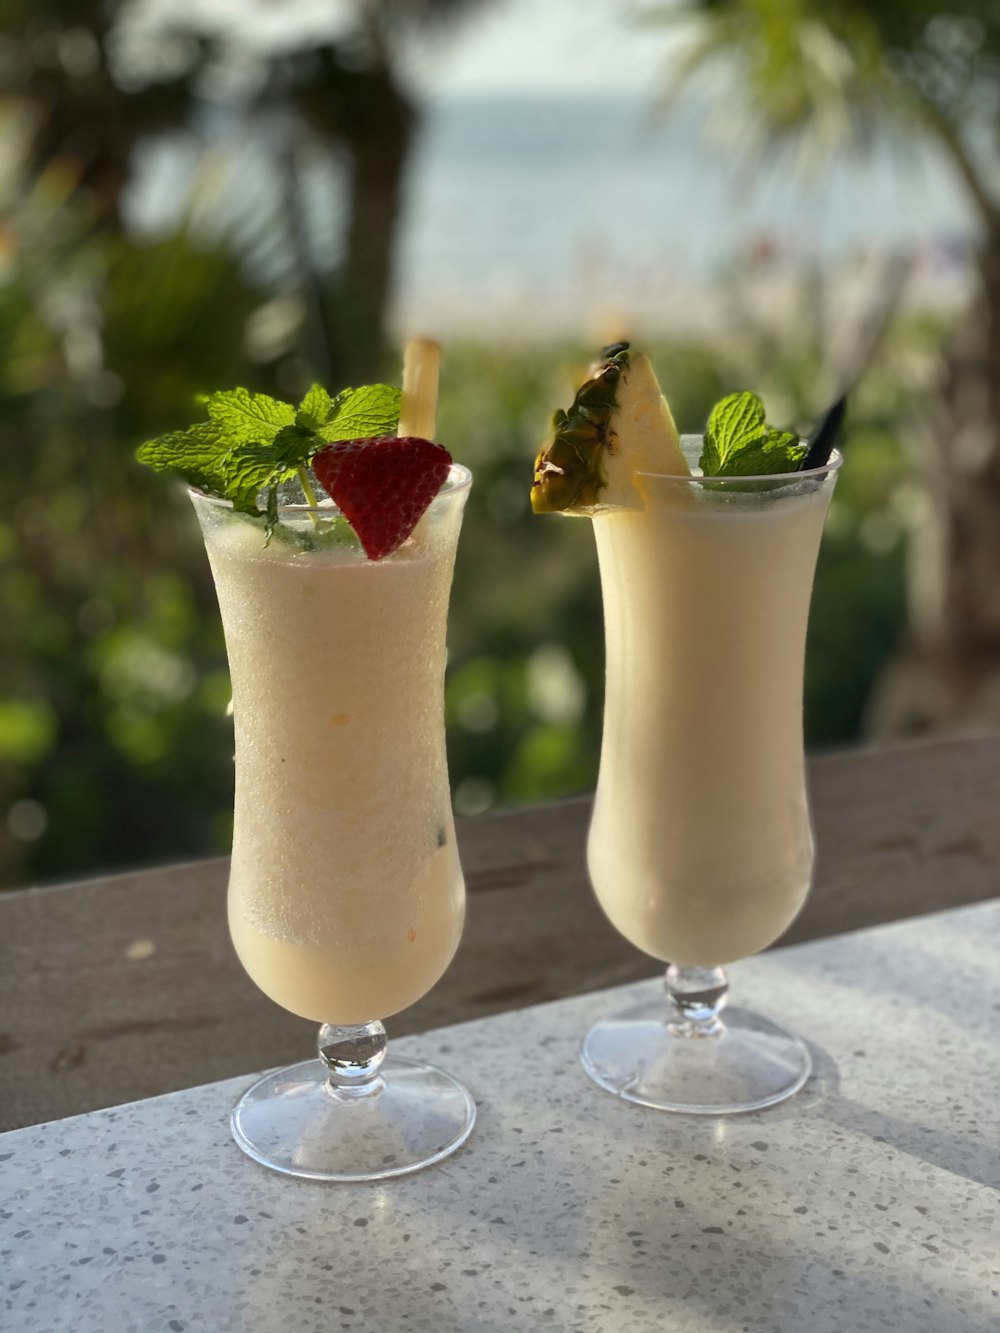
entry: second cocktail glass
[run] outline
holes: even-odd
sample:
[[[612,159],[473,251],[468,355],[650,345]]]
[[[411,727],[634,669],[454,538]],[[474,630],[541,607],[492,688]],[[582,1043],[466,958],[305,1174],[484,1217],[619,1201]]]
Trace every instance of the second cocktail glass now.
[[[805,784],[802,726],[803,663],[809,603],[821,535],[840,460],[836,454],[828,467],[766,478],[638,476],[646,508],[594,517],[605,611],[607,683],[600,773],[588,845],[588,864],[596,895],[611,923],[638,948],[668,964],[665,998],[612,1014],[589,1031],[580,1054],[585,1070],[598,1084],[627,1100],[666,1110],[719,1114],[756,1109],[782,1100],[800,1089],[811,1071],[808,1049],[790,1030],[750,1010],[726,1007],[725,965],[763,949],[781,935],[801,908],[811,880],[813,848]],[[701,437],[685,437],[683,449],[693,467],[700,453]]]
[[[232,676],[236,748],[236,791],[229,910],[230,933],[241,962],[258,987],[286,1010],[320,1022],[319,1058],[267,1075],[248,1091],[232,1113],[233,1136],[248,1155],[278,1171],[306,1178],[349,1181],[397,1176],[441,1159],[466,1140],[475,1122],[475,1104],[462,1084],[429,1064],[388,1054],[383,1019],[415,1002],[434,986],[453,956],[463,927],[465,894],[451,810],[444,740],[443,687],[447,610],[456,547],[471,474],[457,465],[405,546],[384,559],[371,561],[331,505],[287,504],[266,547],[261,525],[236,513],[228,503],[192,493],[216,584]]]

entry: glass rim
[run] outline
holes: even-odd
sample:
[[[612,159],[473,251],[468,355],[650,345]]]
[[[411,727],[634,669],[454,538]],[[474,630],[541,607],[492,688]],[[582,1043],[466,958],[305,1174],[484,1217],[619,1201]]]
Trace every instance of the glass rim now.
[[[688,482],[701,486],[710,484],[713,489],[739,489],[748,483],[765,482],[787,484],[825,478],[838,472],[843,462],[843,455],[840,450],[834,449],[828,462],[819,467],[789,472],[730,476],[713,476],[639,471],[634,475],[656,481]],[[700,440],[704,437],[696,435],[684,435],[680,440]]]
[[[458,494],[469,489],[473,480],[473,475],[470,469],[460,464],[451,462],[448,476],[429,504],[434,504],[438,499]],[[304,515],[317,514],[329,517],[333,513],[340,515],[342,512],[332,499],[325,503],[311,505],[307,503],[281,504],[277,505],[277,514]],[[233,501],[210,495],[193,486],[186,486],[187,493],[193,498],[222,510],[233,511]]]

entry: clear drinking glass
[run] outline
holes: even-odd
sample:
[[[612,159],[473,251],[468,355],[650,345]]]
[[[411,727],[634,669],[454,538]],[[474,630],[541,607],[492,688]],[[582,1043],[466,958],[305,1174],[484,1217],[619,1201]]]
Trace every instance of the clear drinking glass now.
[[[637,947],[668,964],[665,998],[627,1009],[597,1022],[584,1040],[580,1059],[591,1078],[623,1099],[666,1110],[716,1114],[756,1109],[782,1100],[799,1090],[811,1072],[807,1046],[787,1028],[750,1010],[728,1007],[724,965],[763,949],[785,931],[805,900],[812,874],[813,848],[805,783],[802,726],[803,662],[811,588],[824,520],[841,460],[836,453],[828,466],[805,473],[734,479],[643,475],[638,479],[645,510],[604,514],[594,519],[605,611],[607,682],[600,772],[588,843],[588,867],[597,898],[614,927]],[[701,437],[684,437],[683,448],[692,467],[700,454]]]
[[[455,465],[408,542],[383,560],[371,562],[333,505],[282,504],[277,529],[265,547],[261,525],[234,512],[230,505],[192,492],[217,590],[231,672],[234,704],[236,785],[228,918],[234,946],[249,976],[270,998],[293,1013],[321,1022],[317,1059],[266,1075],[245,1094],[232,1114],[232,1131],[239,1146],[257,1161],[286,1174],[324,1180],[367,1180],[399,1175],[441,1159],[465,1142],[475,1122],[475,1103],[461,1083],[431,1065],[387,1053],[383,1019],[421,998],[441,977],[458,945],[464,918],[464,883],[455,840],[444,743],[443,688],[447,610],[457,541],[472,475]]]

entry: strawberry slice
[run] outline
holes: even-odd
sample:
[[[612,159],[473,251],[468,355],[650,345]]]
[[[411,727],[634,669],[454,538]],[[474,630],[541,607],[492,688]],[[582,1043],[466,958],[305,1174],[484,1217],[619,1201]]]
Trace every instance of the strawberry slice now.
[[[452,456],[443,447],[421,437],[389,437],[338,441],[320,450],[311,461],[316,477],[350,523],[370,559],[376,561],[396,550],[409,536],[448,476]]]

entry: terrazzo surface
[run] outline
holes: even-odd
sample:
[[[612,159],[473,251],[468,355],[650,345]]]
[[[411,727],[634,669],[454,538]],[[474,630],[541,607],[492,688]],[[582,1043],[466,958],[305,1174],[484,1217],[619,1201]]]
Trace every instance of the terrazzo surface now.
[[[541,1330],[715,1333],[997,1330],[1000,1322],[1000,904],[991,904],[771,953],[733,968],[734,995],[792,1023],[813,1047],[815,1074],[798,1099],[761,1113],[715,1120],[675,1117],[619,1102],[586,1081],[577,1064],[577,1045],[587,1023],[611,1007],[655,993],[657,983],[632,986],[401,1040],[396,1049],[436,1060],[467,1081],[480,1106],[475,1135],[460,1153],[433,1169],[378,1185],[315,1185],[275,1176],[243,1157],[228,1136],[228,1112],[248,1077],[0,1136],[0,1328],[11,1333],[266,1333],[356,1330],[500,1333]]]

